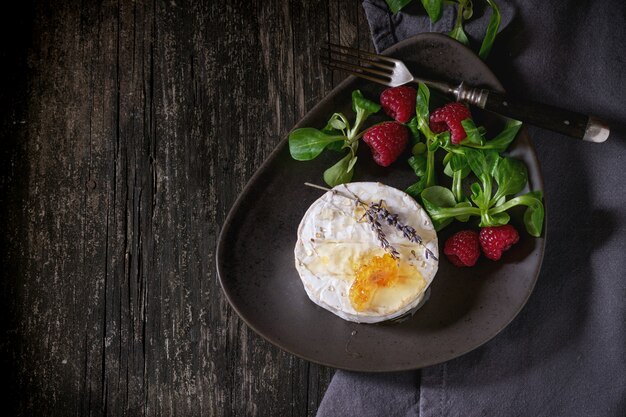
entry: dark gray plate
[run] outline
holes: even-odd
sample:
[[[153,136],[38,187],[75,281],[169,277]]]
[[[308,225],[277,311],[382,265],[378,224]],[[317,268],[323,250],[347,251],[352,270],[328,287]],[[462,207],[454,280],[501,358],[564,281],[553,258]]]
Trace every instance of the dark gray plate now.
[[[415,369],[449,360],[478,347],[494,337],[517,315],[531,294],[539,273],[544,250],[545,238],[531,238],[521,224],[522,212],[513,213],[512,222],[520,231],[521,241],[504,255],[499,263],[482,258],[474,268],[457,269],[442,256],[439,270],[431,287],[431,298],[414,316],[400,323],[368,325],[347,322],[312,303],[307,297],[295,268],[293,252],[298,224],[309,205],[322,194],[318,191],[302,185],[305,181],[323,184],[322,172],[340,158],[337,153],[328,150],[314,161],[298,162],[290,158],[287,141],[283,140],[247,185],[229,213],[220,235],[217,253],[217,270],[222,287],[233,308],[252,329],[277,346],[302,358],[332,367],[362,371],[389,371]],[[501,84],[481,60],[467,48],[443,35],[422,34],[400,43],[385,53],[401,59],[417,73],[457,82],[462,80],[475,85],[502,91]],[[377,98],[382,87],[350,77],[338,86],[297,125],[321,128],[334,111],[350,113],[350,91],[359,88],[368,97]],[[378,167],[372,161],[363,143],[354,181],[379,181],[403,190],[417,179],[403,157],[389,168]],[[543,191],[543,182],[534,149],[524,128],[512,146],[511,154],[525,161],[528,167],[530,188]],[[493,114],[483,114],[473,110],[474,115],[494,135],[504,121]],[[455,229],[451,226],[439,234],[440,246]]]

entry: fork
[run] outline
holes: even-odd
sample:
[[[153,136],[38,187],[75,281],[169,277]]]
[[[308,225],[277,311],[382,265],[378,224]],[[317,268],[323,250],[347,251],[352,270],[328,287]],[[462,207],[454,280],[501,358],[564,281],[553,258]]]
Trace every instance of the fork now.
[[[606,141],[610,133],[607,123],[598,118],[544,104],[514,99],[503,94],[485,89],[469,86],[462,82],[456,85],[445,82],[415,77],[402,61],[353,48],[330,43],[327,49],[323,49],[327,55],[323,56],[324,64],[331,69],[343,71],[364,79],[390,87],[394,87],[412,83],[423,83],[429,87],[452,96],[456,100],[540,127],[590,142],[599,143]]]

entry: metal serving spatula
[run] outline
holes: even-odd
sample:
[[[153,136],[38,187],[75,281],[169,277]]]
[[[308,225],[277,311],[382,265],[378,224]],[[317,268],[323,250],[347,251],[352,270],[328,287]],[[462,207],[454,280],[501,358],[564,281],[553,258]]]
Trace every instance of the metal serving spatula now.
[[[428,87],[453,96],[457,100],[539,127],[547,129],[589,142],[600,143],[606,141],[610,133],[607,123],[600,119],[549,105],[510,98],[503,94],[489,90],[471,87],[462,83],[455,85],[439,81],[420,78],[413,76],[404,63],[400,60],[334,44],[329,43],[325,63],[329,68],[344,71],[358,77],[391,87],[414,83],[424,83]]]

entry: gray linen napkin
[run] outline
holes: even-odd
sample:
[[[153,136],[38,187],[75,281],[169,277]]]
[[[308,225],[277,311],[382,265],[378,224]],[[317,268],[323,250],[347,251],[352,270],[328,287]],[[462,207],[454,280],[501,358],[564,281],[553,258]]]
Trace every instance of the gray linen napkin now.
[[[482,347],[452,361],[413,372],[378,374],[368,374],[337,371],[319,408],[318,416],[583,416],[624,417],[626,412],[626,98],[626,4],[622,0],[592,1],[496,0],[506,14],[507,26],[497,38],[488,63],[510,93],[527,98],[603,117],[612,121],[612,134],[607,142],[599,145],[579,142],[545,130],[529,127],[545,176],[548,234],[545,257],[538,283],[528,303],[520,314],[502,333]],[[415,33],[427,31],[449,31],[453,19],[448,9],[439,24],[431,25],[426,18],[409,14],[421,13],[417,7],[399,16],[390,16],[382,0],[368,0],[363,3],[377,48],[381,50]],[[488,17],[479,17],[480,21],[468,26],[468,31],[476,40],[482,36]]]
[[[400,13],[392,14],[385,1],[367,0],[362,3],[371,29],[375,49],[379,52],[402,40],[421,32],[436,32],[447,33],[452,29],[456,18],[456,6],[445,3],[441,17],[437,22],[432,23],[421,5],[420,1],[415,0]],[[471,43],[477,43],[482,40],[491,15],[490,10],[485,0],[474,0],[472,19],[464,25],[464,29],[469,38]],[[501,16],[500,32],[509,25],[515,13],[515,8],[513,4],[500,1],[498,4]]]

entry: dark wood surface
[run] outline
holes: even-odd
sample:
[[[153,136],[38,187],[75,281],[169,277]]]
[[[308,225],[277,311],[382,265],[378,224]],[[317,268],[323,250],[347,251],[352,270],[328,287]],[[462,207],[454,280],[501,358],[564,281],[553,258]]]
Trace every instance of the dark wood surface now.
[[[249,330],[229,306],[218,284],[214,263],[215,246],[222,221],[245,183],[292,126],[342,78],[321,69],[317,50],[328,40],[372,50],[366,21],[359,1],[138,1],[86,1],[8,2],[1,16],[3,76],[0,103],[2,244],[1,339],[3,415],[97,416],[104,415],[313,416],[334,371],[281,352]]]

